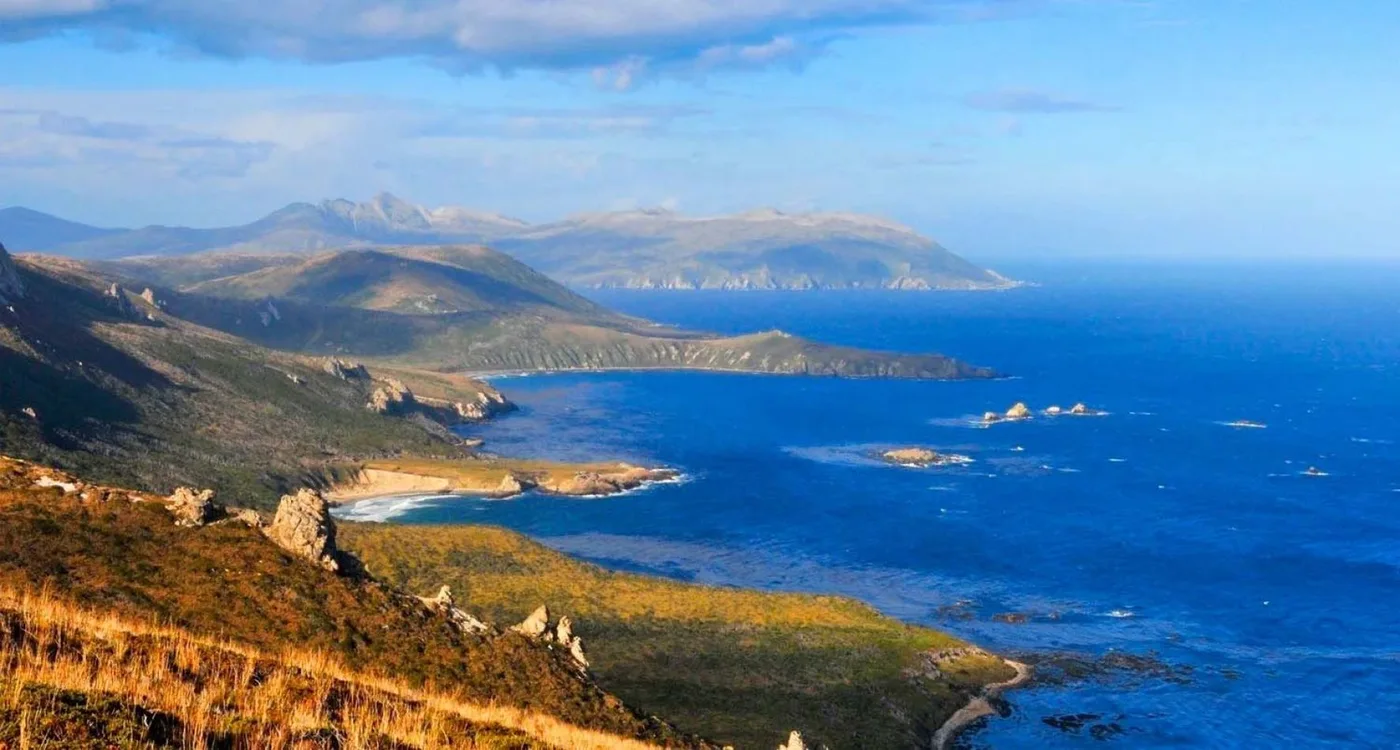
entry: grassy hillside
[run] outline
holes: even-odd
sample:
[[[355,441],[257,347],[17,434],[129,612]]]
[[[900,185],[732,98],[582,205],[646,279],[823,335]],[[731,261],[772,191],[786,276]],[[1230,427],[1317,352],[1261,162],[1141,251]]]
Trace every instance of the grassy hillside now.
[[[508,706],[610,734],[690,746],[699,745],[656,720],[636,713],[583,677],[564,654],[515,633],[475,635],[463,632],[413,598],[368,577],[334,574],[284,552],[257,530],[238,523],[196,528],[176,527],[169,512],[157,502],[129,502],[121,495],[108,501],[86,501],[55,488],[34,488],[23,468],[0,458],[0,590],[32,593],[44,591],[69,605],[102,612],[123,622],[153,622],[215,642],[267,654],[316,653],[328,667],[314,671],[323,678],[337,674],[387,675],[408,690],[428,692],[462,704]],[[75,688],[56,679],[31,681],[61,689]],[[169,710],[167,706],[144,704],[147,709]],[[93,662],[106,663],[99,655],[89,654]]]
[[[540,602],[572,616],[588,647],[592,670],[603,687],[644,711],[664,716],[682,729],[742,748],[771,748],[797,727],[809,741],[835,748],[928,747],[936,730],[983,685],[1008,678],[1015,672],[998,658],[972,652],[931,668],[930,654],[967,646],[941,632],[901,624],[849,599],[705,587],[610,571],[571,559],[512,532],[493,528],[343,524],[341,543],[360,557],[374,576],[422,594],[446,583],[487,616],[502,621],[518,621]]]
[[[326,371],[324,359],[277,352],[188,322],[129,293],[119,299],[106,295],[107,281],[79,265],[47,259],[42,265],[23,260],[18,264],[26,295],[0,314],[0,451],[68,468],[91,478],[165,491],[180,483],[207,486],[273,499],[309,467],[323,461],[395,455],[459,456],[463,453],[443,427],[421,417],[374,414],[365,407],[375,381],[342,379]],[[470,402],[490,387],[458,376],[379,367],[373,375],[398,378],[427,397]]]

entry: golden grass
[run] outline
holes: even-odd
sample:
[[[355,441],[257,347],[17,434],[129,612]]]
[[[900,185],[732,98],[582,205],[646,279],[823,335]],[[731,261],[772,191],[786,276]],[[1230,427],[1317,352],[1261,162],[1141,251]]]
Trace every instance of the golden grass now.
[[[579,750],[644,748],[646,743],[572,726],[547,716],[513,708],[464,702],[444,693],[413,689],[389,677],[352,673],[323,652],[309,651],[269,655],[248,647],[150,623],[139,623],[72,606],[50,595],[2,589],[0,597],[0,707],[18,715],[17,748],[44,747],[47,741],[33,730],[46,705],[25,702],[34,687],[108,697],[176,718],[179,733],[169,745],[201,749],[216,744],[250,749],[292,747],[309,737],[334,737],[330,745],[345,748],[472,748],[543,747]]]

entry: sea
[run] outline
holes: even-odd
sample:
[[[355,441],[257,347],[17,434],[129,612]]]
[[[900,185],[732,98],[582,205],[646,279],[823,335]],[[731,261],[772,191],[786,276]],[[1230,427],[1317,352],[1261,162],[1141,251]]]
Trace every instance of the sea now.
[[[708,584],[849,595],[905,621],[942,628],[999,652],[1016,655],[1142,656],[1164,668],[1056,682],[1008,694],[1003,713],[959,740],[969,748],[1400,748],[1400,292],[1400,266],[1206,264],[1010,267],[1039,285],[1000,293],[817,292],[807,293],[612,292],[593,295],[603,304],[656,321],[726,333],[779,329],[825,341],[893,351],[945,353],[1005,374],[992,382],[922,382],[693,373],[626,372],[505,377],[494,381],[522,410],[471,432],[498,454],[566,459],[624,459],[681,468],[685,480],[610,499],[399,498],[354,506],[353,517],[409,523],[484,523],[506,526],[604,566]],[[882,448],[924,446],[969,457],[972,463],[924,469],[891,466],[872,457]],[[1038,410],[1084,402],[1103,414],[983,425],[979,416],[1018,402]]]

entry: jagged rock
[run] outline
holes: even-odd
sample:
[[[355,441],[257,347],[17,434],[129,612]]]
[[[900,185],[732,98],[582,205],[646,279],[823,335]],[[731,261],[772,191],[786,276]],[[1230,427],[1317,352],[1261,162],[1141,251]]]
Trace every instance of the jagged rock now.
[[[286,375],[291,382],[296,385],[302,385],[306,382],[302,377],[293,373],[286,373]]]
[[[362,380],[369,379],[369,374],[363,364],[356,362],[351,362],[337,358],[330,358],[325,362],[324,371],[342,380]]]
[[[120,316],[128,318],[140,318],[142,315],[131,302],[127,296],[126,292],[118,283],[113,283],[105,293]]]
[[[219,508],[213,501],[214,490],[198,490],[188,487],[179,487],[166,501],[166,506],[176,518],[176,525],[195,527],[203,526],[216,519]]]
[[[31,407],[26,406],[21,409],[21,413],[22,413],[32,419],[37,420],[38,416],[36,410]]]
[[[1069,413],[1073,415],[1089,415],[1095,412],[1085,405],[1087,404],[1081,403],[1077,403],[1070,409]]]
[[[573,634],[570,617],[564,616],[559,620],[553,635],[553,640],[560,645],[568,649],[571,657],[580,669],[586,670],[590,665],[584,651],[581,637]]]
[[[309,560],[330,571],[336,571],[340,568],[336,558],[336,545],[335,528],[325,498],[317,491],[303,488],[294,495],[286,495],[282,497],[272,524],[264,529],[264,533],[280,546],[298,556]]]
[[[463,420],[472,421],[484,421],[498,414],[512,410],[514,406],[501,394],[495,391],[482,391],[477,394],[476,401],[470,403],[456,402],[452,405],[457,416]]]
[[[144,288],[140,296],[146,303],[154,307],[161,308],[165,308],[165,303],[162,301],[157,299],[154,292],[151,288]]]
[[[512,631],[534,638],[542,637],[548,629],[549,621],[549,612],[546,605],[540,605],[533,613],[520,623],[511,627]]]
[[[18,275],[16,267],[5,248],[0,243],[0,304],[9,305],[24,298],[25,294],[24,284]]]
[[[790,733],[787,743],[779,746],[778,750],[808,750],[808,747],[803,740],[801,734],[795,730]]]
[[[479,634],[487,633],[493,630],[491,626],[468,613],[456,607],[449,585],[443,585],[435,597],[418,597],[429,609],[446,615],[450,622],[464,633]]]
[[[414,404],[414,397],[410,390],[399,379],[389,378],[380,387],[375,390],[366,406],[371,411],[382,414],[398,413]]]
[[[1009,420],[1020,420],[1029,419],[1032,415],[1031,411],[1025,403],[1017,403],[1007,411],[1005,417]]]
[[[1003,420],[1003,416],[996,412],[989,411],[984,413],[982,420],[985,423],[991,423],[998,422]]]

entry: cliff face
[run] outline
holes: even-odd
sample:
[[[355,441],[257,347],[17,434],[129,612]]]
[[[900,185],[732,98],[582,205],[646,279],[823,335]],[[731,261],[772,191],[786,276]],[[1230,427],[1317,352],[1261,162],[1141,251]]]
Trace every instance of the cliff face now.
[[[24,297],[25,291],[24,285],[17,272],[15,265],[2,244],[0,244],[0,304],[8,305]]]

